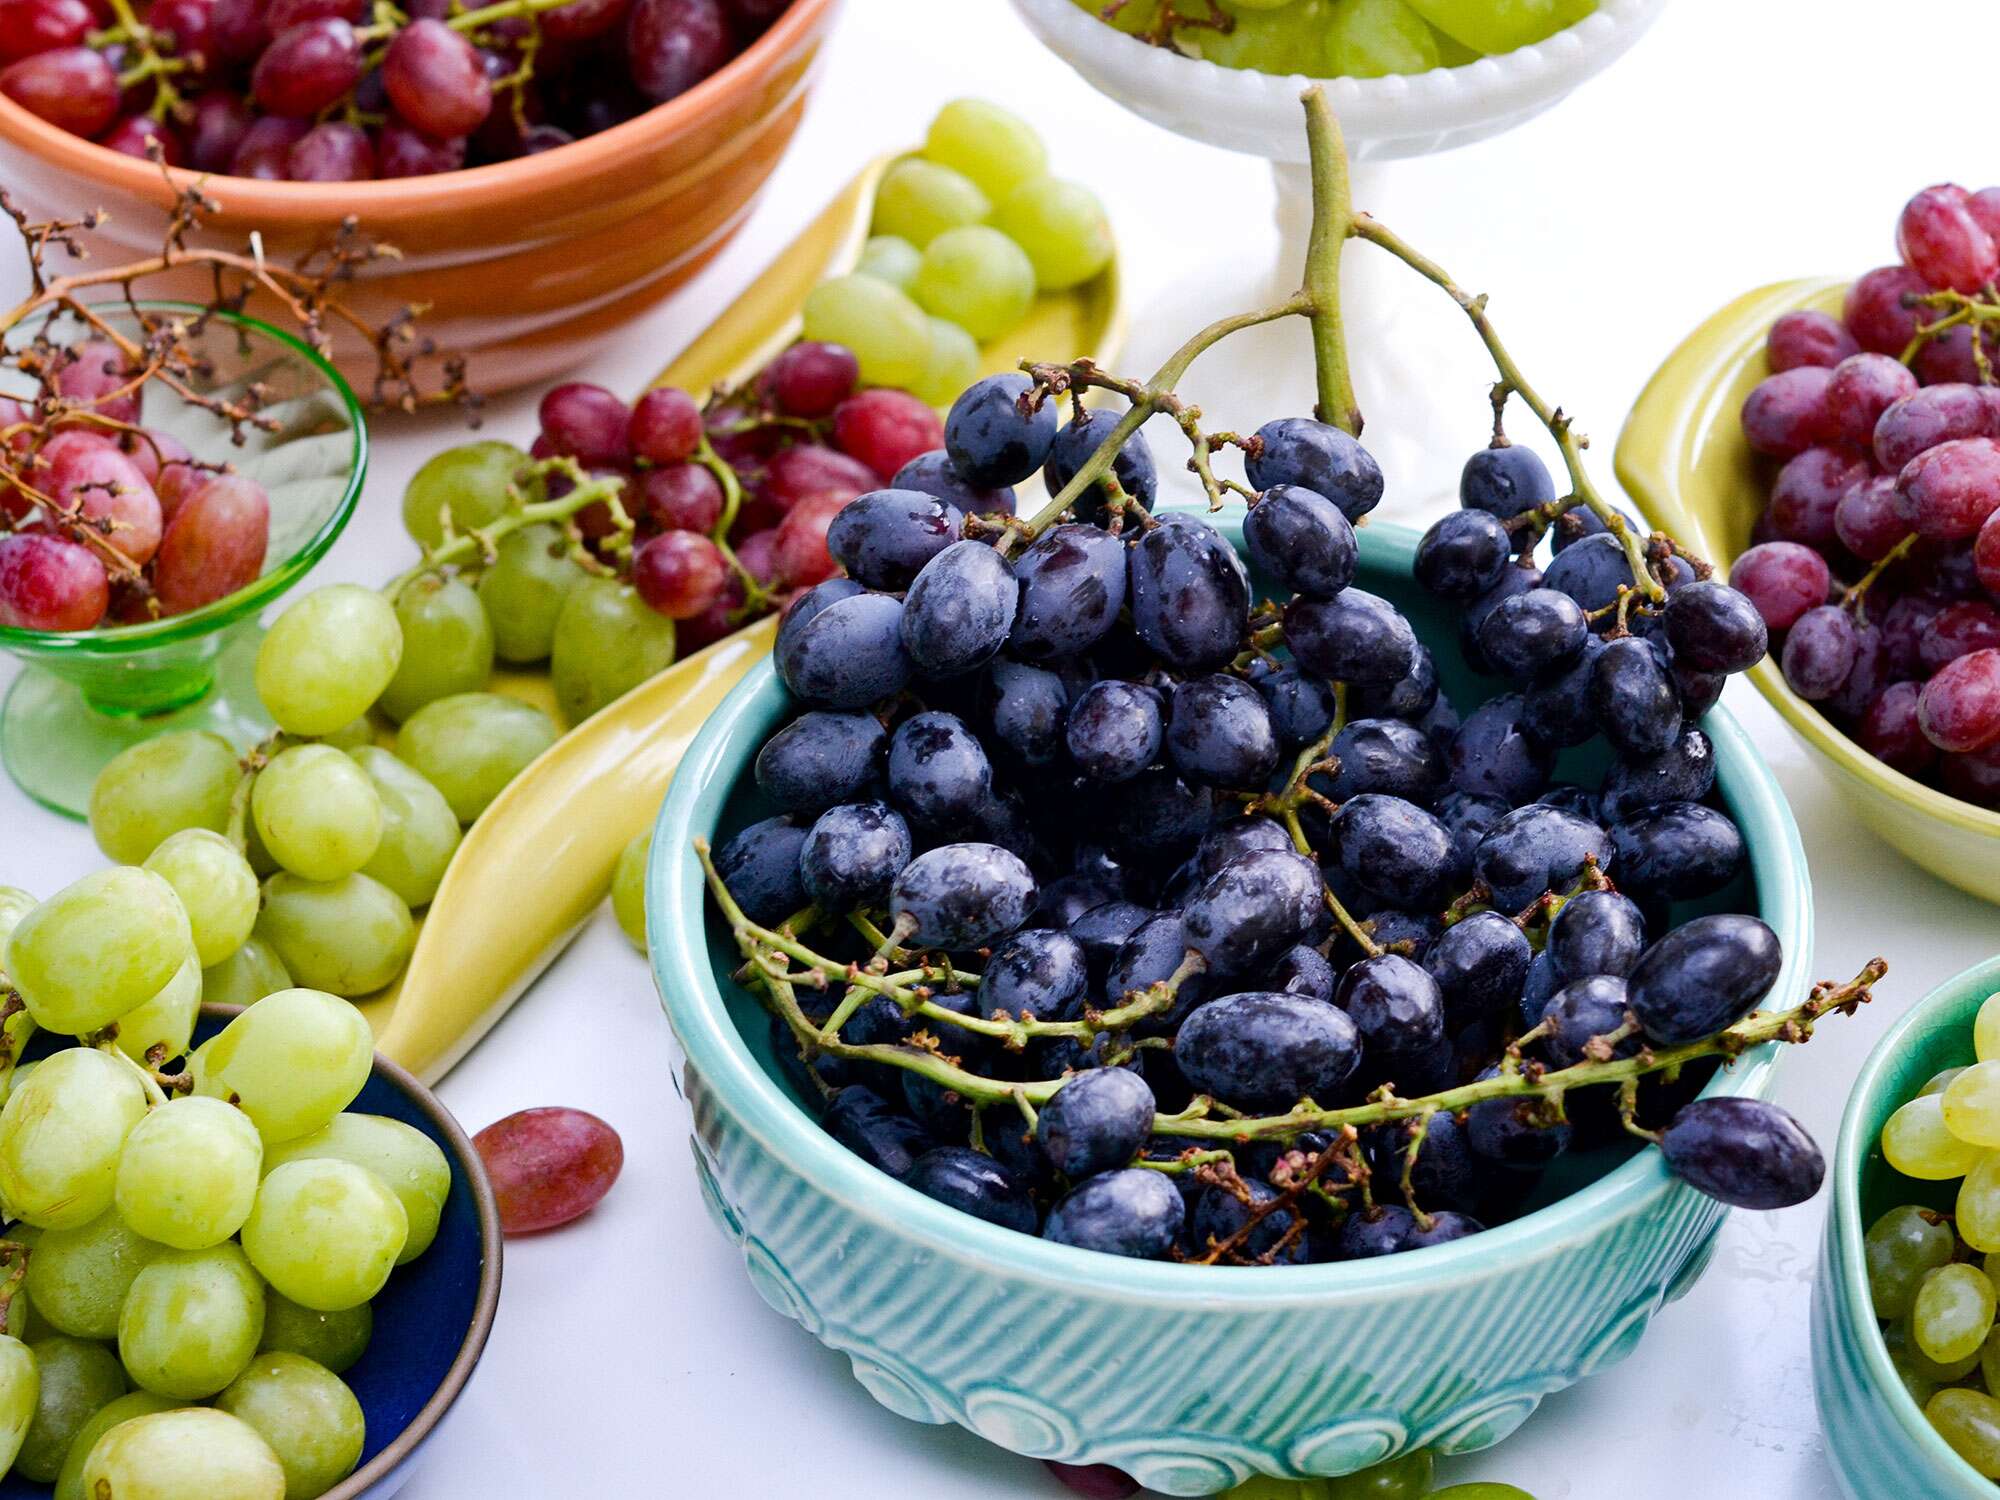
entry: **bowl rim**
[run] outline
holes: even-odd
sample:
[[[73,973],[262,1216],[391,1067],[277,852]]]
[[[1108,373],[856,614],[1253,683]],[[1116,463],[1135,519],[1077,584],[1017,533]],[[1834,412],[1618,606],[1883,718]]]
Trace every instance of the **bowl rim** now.
[[[205,314],[279,345],[310,368],[333,390],[348,418],[351,439],[345,492],[315,532],[289,557],[242,588],[191,611],[147,622],[66,632],[0,626],[0,647],[29,651],[38,656],[117,656],[132,650],[171,645],[219,630],[258,610],[290,588],[325,555],[352,517],[365,484],[370,441],[364,410],[348,382],[324,356],[296,336],[251,316],[174,300],[150,299],[135,303],[140,310]],[[101,316],[130,316],[125,302],[98,304],[92,310]]]
[[[504,1237],[490,1180],[472,1139],[432,1090],[387,1056],[375,1052],[370,1075],[382,1079],[411,1101],[444,1137],[464,1172],[478,1218],[482,1253],[479,1282],[472,1317],[454,1360],[434,1393],[404,1427],[374,1458],[324,1493],[323,1500],[363,1500],[372,1487],[400,1467],[432,1433],[465,1388],[481,1356],[495,1320],[501,1287]],[[247,1006],[203,1001],[200,1016],[225,1022],[243,1013]]]
[[[1678,475],[1718,419],[1729,419],[1717,406],[1722,388],[1761,356],[1770,321],[1785,311],[1817,306],[1834,292],[1852,286],[1853,277],[1808,277],[1770,283],[1738,296],[1709,315],[1678,344],[1648,380],[1620,432],[1614,461],[1618,476],[1639,510],[1657,526],[1682,536],[1700,536],[1715,551],[1714,540],[1680,503]],[[1796,733],[1848,775],[1929,817],[2000,842],[2000,809],[1984,809],[1916,779],[1876,759],[1786,684],[1776,662],[1768,657],[1749,671],[1751,682]]]
[[[701,117],[713,101],[810,33],[842,0],[792,0],[783,13],[745,49],[687,91],[610,128],[551,151],[429,176],[344,183],[275,182],[166,167],[107,148],[40,119],[10,98],[0,94],[0,139],[94,183],[164,204],[186,189],[198,187],[221,196],[224,212],[208,217],[211,226],[225,219],[255,219],[265,228],[319,225],[353,215],[364,220],[393,211],[418,211],[432,218],[451,218],[464,206],[458,191],[528,200],[595,174],[616,159],[669,139]]]
[[[1860,1199],[1861,1166],[1872,1146],[1864,1136],[1864,1117],[1870,1113],[1891,1065],[1913,1032],[1924,1029],[1932,1013],[1965,1003],[1967,995],[1984,986],[1989,996],[2000,992],[2000,956],[1994,956],[1947,979],[1909,1009],[1874,1046],[1855,1077],[1839,1129],[1834,1162],[1831,1247],[1837,1256],[1826,1258],[1844,1322],[1857,1329],[1862,1366],[1876,1387],[1876,1399],[1886,1399],[1900,1424],[1934,1463],[1945,1464],[1982,1483],[1988,1482],[1937,1434],[1894,1370],[1868,1293]]]
[[[1370,1261],[1260,1268],[1256,1276],[1232,1276],[1211,1267],[1122,1259],[1110,1274],[1103,1256],[985,1223],[889,1178],[834,1141],[753,1060],[728,1014],[708,962],[706,887],[687,845],[697,818],[717,810],[742,766],[726,767],[727,741],[775,683],[775,665],[768,659],[751,670],[716,709],[685,754],[656,822],[646,877],[649,947],[656,986],[676,1038],[707,1091],[729,1098],[732,1123],[841,1206],[899,1237],[919,1239],[941,1254],[983,1262],[996,1275],[1087,1288],[1094,1299],[1145,1304],[1165,1299],[1208,1308],[1270,1310],[1362,1300],[1433,1276],[1472,1273],[1497,1260],[1545,1258],[1596,1235],[1615,1213],[1636,1211],[1645,1199],[1679,1187],[1657,1151],[1643,1150],[1563,1200],[1464,1240]],[[1814,932],[1809,876],[1799,832],[1774,775],[1732,716],[1718,707],[1702,723],[1722,758],[1743,767],[1743,783],[1730,788],[1745,820],[1778,827],[1780,838],[1753,851],[1751,867],[1764,917],[1776,930],[1794,932],[1777,984],[1802,991]],[[1719,1069],[1703,1093],[1749,1094],[1767,1083],[1777,1064],[1778,1044],[1766,1044]],[[1419,533],[1392,522],[1362,527],[1363,549],[1407,573]],[[1220,529],[1240,541],[1240,518],[1232,515]]]

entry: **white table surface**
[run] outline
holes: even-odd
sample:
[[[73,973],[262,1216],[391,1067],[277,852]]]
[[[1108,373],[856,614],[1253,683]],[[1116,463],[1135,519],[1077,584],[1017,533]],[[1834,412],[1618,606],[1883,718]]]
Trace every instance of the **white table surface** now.
[[[1895,60],[1918,32],[1946,46],[1982,34],[1982,0],[1932,0],[1891,12],[1868,0],[1749,5],[1737,0],[1678,0],[1631,56],[1550,114],[1496,141],[1386,169],[1398,229],[1494,298],[1493,312],[1532,378],[1594,434],[1603,479],[1619,422],[1649,372],[1687,328],[1737,291],[1786,276],[1862,270],[1889,259],[1895,211],[1926,182],[2000,180],[1988,90]],[[958,1430],[911,1425],[874,1405],[833,1355],[763,1305],[700,1209],[653,985],[606,912],[441,1087],[469,1129],[531,1104],[573,1103],[603,1115],[623,1133],[625,1176],[593,1216],[562,1231],[509,1245],[500,1317],[476,1379],[405,1493],[412,1500],[606,1496],[909,1496],[945,1500],[1064,1494],[1041,1468]],[[1001,0],[851,0],[800,135],[746,230],[698,280],[629,330],[588,375],[633,391],[738,292],[855,165],[885,146],[918,139],[938,103],[974,92],[1034,113],[1060,141],[1058,167],[1097,185],[1117,217],[1136,313],[1151,323],[1160,291],[1204,263],[1252,265],[1274,245],[1269,174],[1261,162],[1197,147],[1125,115],[1036,45]],[[1806,1317],[1824,1200],[1774,1215],[1733,1215],[1711,1272],[1620,1367],[1549,1401],[1503,1446],[1446,1466],[1452,1479],[1505,1478],[1545,1500],[1657,1500],[1694,1494],[1833,1500],[1811,1396]],[[1851,1075],[1886,1024],[1936,983],[2000,949],[2000,914],[1911,867],[1856,823],[1776,716],[1741,682],[1726,697],[1777,769],[1812,857],[1818,921],[1817,977],[1846,976],[1879,951],[1893,966],[1874,1011],[1829,1025],[1786,1066],[1779,1093],[1829,1148]],[[447,418],[380,424],[367,496],[315,581],[377,581],[408,563],[396,505],[408,474],[460,431]],[[84,827],[41,811],[0,778],[0,881],[47,892],[103,862]],[[1469,333],[1441,303],[1431,352],[1438,389],[1463,395],[1438,440],[1460,454],[1483,441],[1485,370]],[[533,433],[532,394],[494,401],[486,431],[525,442]],[[0,298],[16,298],[25,284],[9,244],[0,254]],[[1384,517],[1414,517],[1392,471]],[[1355,351],[1365,401],[1370,350]]]

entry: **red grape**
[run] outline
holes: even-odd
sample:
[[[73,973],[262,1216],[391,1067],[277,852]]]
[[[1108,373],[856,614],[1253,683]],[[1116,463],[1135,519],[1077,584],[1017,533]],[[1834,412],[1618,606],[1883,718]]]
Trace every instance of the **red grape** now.
[[[2000,505],[2000,443],[1986,436],[1950,440],[1927,450],[1906,464],[1896,480],[1907,516],[1917,533],[1939,541],[1973,537]]]
[[[314,115],[336,102],[358,83],[362,73],[361,52],[353,27],[345,20],[331,17],[308,21],[279,32],[257,60],[250,83],[255,101],[271,114],[296,118]]]
[[[1879,418],[1893,402],[1918,390],[1918,381],[1899,360],[1875,353],[1858,353],[1843,360],[1834,367],[1827,391],[1827,410],[1835,436],[1864,450],[1869,450]]]
[[[1914,368],[1920,383],[1927,386],[1952,383],[1978,384],[1982,377],[1978,361],[1974,353],[1974,335],[1970,326],[1958,325],[1928,338],[1918,351]],[[2000,344],[1990,330],[1980,334],[1981,344],[1990,366],[2000,364]]]
[[[1907,775],[1919,776],[1937,760],[1938,751],[1924,735],[1918,722],[1919,683],[1903,680],[1884,689],[1869,706],[1856,729],[1856,739],[1871,755]]]
[[[1910,533],[1910,527],[1902,515],[1894,477],[1887,475],[1873,475],[1851,486],[1840,498],[1834,516],[1835,531],[1841,543],[1859,558],[1871,562],[1881,559]]]
[[[822,496],[805,500],[791,510],[776,530],[775,551],[778,574],[787,587],[798,588],[824,581],[838,571],[826,543],[827,531],[834,516],[848,503],[846,497]]]
[[[1864,350],[1899,357],[1926,316],[1922,308],[1904,305],[1904,298],[1924,296],[1931,289],[1921,276],[1907,267],[1899,265],[1874,269],[1859,278],[1846,296],[1844,322]]]
[[[1933,618],[1920,637],[1918,648],[1919,665],[1926,674],[1935,673],[1948,663],[1974,651],[2000,648],[2000,610],[1983,601],[1963,600],[1948,605]]]
[[[548,1107],[519,1111],[477,1132],[473,1142],[484,1164],[496,1198],[503,1231],[510,1235],[544,1230],[572,1221],[597,1205],[616,1181],[623,1164],[623,1148],[616,1131],[596,1116],[572,1108]]]
[[[493,105],[491,85],[474,46],[441,20],[416,19],[392,39],[382,65],[382,76],[390,99],[403,121],[434,138],[450,138],[468,134],[486,119]]]
[[[722,592],[703,614],[676,623],[676,644],[679,657],[683,659],[690,653],[723,638],[734,631],[741,622],[732,617],[742,606],[745,596],[740,577],[732,570],[727,574]]]
[[[2000,809],[2000,743],[1981,751],[1941,756],[1940,778],[1945,790],[1954,796],[1984,807]]]
[[[290,181],[344,182],[373,180],[376,173],[375,152],[366,132],[359,126],[339,121],[328,121],[314,126],[292,145],[286,157],[286,174]]]
[[[1994,238],[1996,244],[2000,244],[2000,187],[1989,187],[1970,194],[1966,199],[1966,206],[1974,220]]]
[[[186,496],[164,534],[154,566],[152,583],[164,615],[176,615],[191,611],[245,587],[261,574],[268,544],[269,502],[264,490],[253,481],[238,475],[214,475]]]
[[[294,26],[317,20],[335,18],[357,25],[361,24],[368,10],[367,0],[271,0],[264,20],[272,35],[280,34]]]
[[[1897,675],[1891,669],[1890,655],[1881,629],[1856,617],[1855,629],[1856,646],[1853,664],[1834,694],[1824,701],[1826,710],[1847,722],[1858,719]]]
[[[651,608],[673,620],[685,620],[706,612],[722,595],[729,570],[725,557],[712,541],[695,531],[667,531],[642,543],[633,555],[633,584],[639,595]]]
[[[1973,552],[1976,574],[1982,587],[2000,599],[2000,514],[1988,517],[1977,536]]]
[[[271,35],[263,0],[214,0],[210,18],[210,39],[219,61],[235,65],[250,62],[267,44]]]
[[[146,13],[146,24],[158,32],[164,33],[171,46],[167,50],[182,60],[200,59],[206,72],[208,56],[212,50],[213,0],[155,0]],[[190,84],[201,76],[200,72],[183,75]]]
[[[1826,312],[1799,310],[1782,315],[1774,322],[1767,336],[1767,354],[1770,371],[1774,373],[1805,366],[1834,367],[1860,350],[1857,341],[1839,321]]]
[[[582,382],[569,382],[553,387],[542,397],[538,410],[541,433],[556,453],[573,457],[587,467],[622,466],[629,460],[627,430],[630,414],[624,402],[604,387]]]
[[[760,492],[781,511],[788,512],[806,500],[837,496],[847,501],[879,487],[880,481],[871,467],[839,451],[807,442],[780,451],[770,459]]]
[[[777,528],[772,528],[751,533],[735,544],[737,561],[761,585],[768,588],[778,583],[780,578]]]
[[[1831,423],[1825,400],[1833,372],[1821,367],[1803,366],[1766,377],[1746,396],[1741,413],[1742,428],[1753,450],[1768,455],[1788,459],[1830,436]]]
[[[244,134],[230,163],[229,175],[253,179],[281,181],[286,179],[286,165],[290,148],[311,129],[309,121],[278,116],[264,116],[254,120]]]
[[[525,156],[540,154],[574,142],[576,137],[559,127],[548,123],[531,125],[520,137],[520,154]]]
[[[54,48],[13,62],[0,72],[0,92],[43,120],[80,136],[95,137],[112,123],[120,104],[117,75],[103,54],[84,46]]]
[[[56,394],[114,422],[137,422],[142,404],[138,391],[124,389],[134,383],[137,374],[127,366],[117,346],[104,339],[90,339],[73,346],[55,376]]]
[[[161,507],[153,490],[129,459],[108,441],[83,432],[60,432],[43,446],[39,456],[48,465],[37,486],[65,508],[77,507],[113,547],[137,564],[147,563],[158,549],[162,533]]]
[[[42,52],[81,45],[96,23],[85,0],[0,0],[0,61],[10,62]]]
[[[156,145],[163,163],[169,166],[182,166],[185,154],[178,136],[170,126],[142,113],[125,116],[98,139],[98,143],[108,149],[143,160],[151,160]]]
[[[1752,547],[1739,556],[1729,571],[1728,583],[1751,600],[1773,634],[1790,629],[1806,611],[1826,603],[1831,583],[1830,571],[1824,557],[1809,547],[1789,541],[1770,541]]]
[[[628,423],[627,435],[630,451],[635,457],[657,465],[672,465],[687,459],[697,450],[703,431],[700,407],[686,392],[670,387],[656,387],[645,392],[633,406]]]
[[[1897,675],[1914,677],[1920,672],[1919,653],[1921,638],[1931,622],[1951,602],[1936,594],[1927,591],[1906,594],[1891,602],[1881,616],[1885,640],[1890,652],[1892,665]]]
[[[163,432],[148,432],[141,434],[130,433],[119,435],[118,446],[161,500],[163,519],[171,519],[167,512],[167,501],[159,496],[160,478],[163,469],[170,465],[184,465],[192,456],[190,450],[177,438]]]
[[[1056,1479],[1088,1500],[1126,1500],[1139,1492],[1139,1484],[1121,1471],[1108,1465],[1073,1465],[1045,1459],[1043,1464]]]
[[[542,13],[539,18],[541,29],[549,41],[568,42],[588,40],[606,33],[625,19],[630,0],[572,0],[572,3]]]
[[[1771,494],[1769,513],[1780,538],[1822,548],[1836,541],[1835,512],[1845,491],[1869,477],[1868,462],[1843,449],[1813,446],[1789,460],[1777,476]]]
[[[2000,649],[1989,649],[1962,656],[1942,667],[1920,691],[1919,716],[1925,735],[1941,749],[1955,752],[1976,751],[2000,741]]]
[[[1970,210],[1965,191],[1954,185],[1939,185],[1919,191],[1904,207],[1897,228],[1897,247],[1905,262],[1932,287],[1970,293],[1981,289],[2000,268],[2000,249]]]
[[[376,142],[377,176],[383,179],[423,176],[458,170],[466,160],[466,141],[462,138],[437,142],[401,122],[390,120],[379,129]]]
[[[718,0],[634,0],[626,17],[625,36],[626,67],[632,82],[653,103],[665,102],[682,94],[719,69],[734,53],[730,28]]]
[[[814,418],[826,415],[855,390],[859,380],[858,360],[852,351],[841,345],[822,341],[801,341],[781,352],[763,372],[762,387],[780,410],[795,417]]]
[[[92,628],[103,618],[108,604],[108,578],[102,563],[84,545],[37,531],[0,535],[0,626],[43,631],[74,631]]]
[[[193,100],[191,118],[187,127],[189,164],[198,171],[219,173],[227,171],[251,124],[253,116],[248,105],[230,89],[212,89]]]
[[[887,481],[910,459],[943,446],[943,425],[934,408],[903,391],[880,388],[865,390],[840,403],[833,413],[835,443],[841,451],[868,465],[881,480]]]
[[[1939,443],[1958,438],[2000,435],[2000,407],[1988,401],[1979,389],[1969,384],[1957,383],[1928,387],[1891,404],[1877,421],[1872,444],[1877,466],[1887,473],[1898,473],[1911,459]]]
[[[1828,604],[1810,610],[1788,631],[1780,661],[1784,677],[1798,695],[1812,702],[1831,697],[1847,678],[1856,660],[1857,638],[1852,619],[1841,606]]]
[[[634,505],[638,516],[663,531],[682,530],[707,534],[714,529],[727,501],[722,485],[708,469],[697,464],[685,463],[644,470],[638,477]]]

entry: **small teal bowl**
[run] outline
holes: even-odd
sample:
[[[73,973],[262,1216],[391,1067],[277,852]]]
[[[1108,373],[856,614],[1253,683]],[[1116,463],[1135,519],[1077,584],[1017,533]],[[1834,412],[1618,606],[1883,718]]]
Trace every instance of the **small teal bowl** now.
[[[501,1276],[502,1238],[497,1207],[481,1161],[471,1140],[433,1093],[397,1064],[377,1055],[370,1078],[350,1109],[394,1118],[420,1130],[444,1150],[453,1176],[435,1242],[422,1256],[396,1271],[373,1303],[374,1325],[369,1348],[342,1377],[363,1407],[366,1443],[356,1471],[324,1494],[321,1500],[390,1500],[414,1474],[422,1450],[440,1430],[480,1359],[497,1309]],[[0,1481],[0,1500],[48,1500],[53,1488],[14,1476]],[[198,1044],[221,1029],[242,1007],[205,1004],[194,1038]]]
[[[655,978],[681,1051],[674,1080],[691,1108],[696,1171],[711,1219],[742,1252],[751,1281],[770,1305],[849,1358],[856,1379],[884,1406],[915,1421],[956,1423],[1024,1456],[1114,1465],[1168,1495],[1211,1495],[1259,1473],[1296,1478],[1348,1474],[1417,1447],[1459,1454],[1500,1442],[1549,1395],[1629,1355],[1657,1311],[1701,1274],[1725,1209],[1669,1176],[1655,1152],[1606,1147],[1549,1174],[1535,1211],[1466,1241],[1369,1262],[1239,1270],[1113,1259],[1010,1232],[949,1209],[873,1169],[825,1134],[778,1067],[761,1006],[729,977],[740,961],[726,928],[710,910],[692,839],[718,840],[763,814],[749,769],[758,747],[795,708],[768,663],[747,677],[717,709],[682,761],[658,820],[646,884]],[[1749,842],[1750,874],[1717,903],[1759,911],[1780,936],[1786,957],[1774,994],[1803,998],[1811,945],[1811,905],[1803,849],[1776,781],[1732,718],[1717,710],[1704,725],[1716,744],[1721,794]],[[1394,600],[1428,641],[1452,639],[1446,611],[1410,581],[1416,532],[1377,524],[1363,529],[1359,583]],[[1764,1095],[1773,1080],[1770,1047],[1715,1075],[1709,1094]],[[1463,709],[1496,691],[1439,653],[1447,691]],[[1595,774],[1586,755],[1558,767],[1567,776]]]
[[[1953,977],[1915,1006],[1880,1040],[1858,1075],[1843,1118],[1833,1168],[1833,1198],[1813,1290],[1811,1339],[1815,1394],[1830,1457],[1849,1500],[1995,1500],[1996,1484],[1976,1472],[1937,1435],[1894,1371],[1868,1295],[1862,1237],[1878,1215],[1904,1202],[1951,1210],[1956,1184],[1915,1182],[1890,1168],[1879,1149],[1880,1132],[1891,1114],[1939,1071],[1974,1062],[1972,1024],[1983,1001],[2000,989],[2000,956]]]

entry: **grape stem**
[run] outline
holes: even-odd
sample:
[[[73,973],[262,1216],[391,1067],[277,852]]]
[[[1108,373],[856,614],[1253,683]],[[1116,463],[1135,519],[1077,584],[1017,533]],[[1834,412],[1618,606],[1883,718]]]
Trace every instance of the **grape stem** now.
[[[1841,604],[1852,610],[1858,621],[1866,621],[1866,599],[1870,590],[1884,572],[1911,552],[1920,540],[1919,534],[1913,532],[1900,540],[1884,556],[1873,563],[1864,575],[1841,593]]]
[[[0,1330],[4,1330],[9,1321],[13,1302],[23,1288],[31,1254],[31,1248],[17,1240],[0,1240],[0,1266],[5,1268],[4,1277],[0,1277]]]
[[[452,531],[448,507],[440,509],[446,536],[437,546],[426,549],[419,563],[392,578],[381,591],[393,600],[414,579],[452,564],[462,564],[477,556],[485,565],[494,561],[498,542],[507,535],[531,525],[543,523],[567,523],[587,506],[602,502],[609,508],[615,529],[628,537],[634,526],[622,503],[625,482],[622,476],[592,476],[571,457],[554,457],[533,462],[526,470],[543,478],[555,473],[571,480],[573,488],[558,498],[535,502],[518,501],[519,491],[510,487],[509,509],[486,525],[460,533]]]
[[[741,561],[727,538],[740,513],[743,496],[742,487],[734,467],[717,455],[704,429],[692,460],[708,470],[724,491],[724,507],[708,536],[736,574],[744,590],[744,600],[739,612],[745,617],[763,612],[771,603],[771,594]]]

